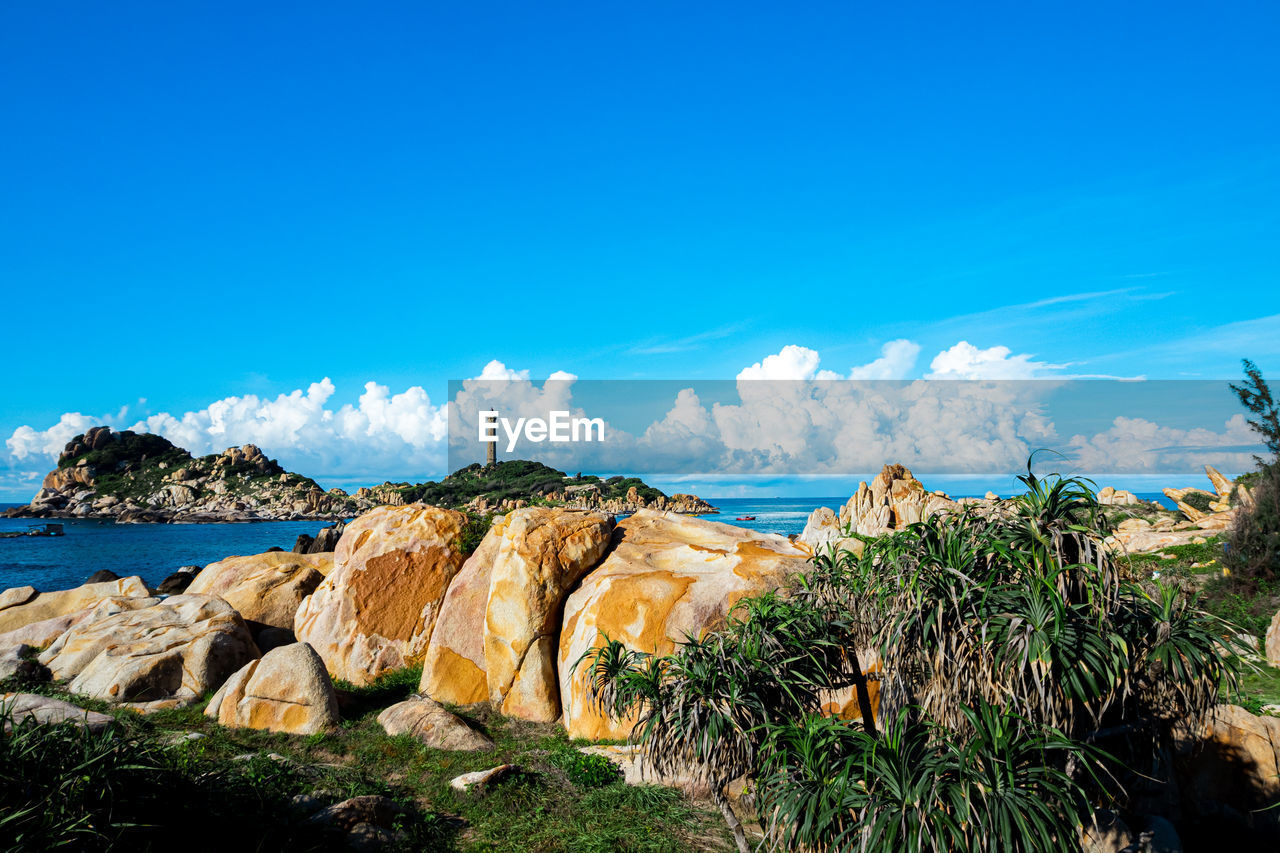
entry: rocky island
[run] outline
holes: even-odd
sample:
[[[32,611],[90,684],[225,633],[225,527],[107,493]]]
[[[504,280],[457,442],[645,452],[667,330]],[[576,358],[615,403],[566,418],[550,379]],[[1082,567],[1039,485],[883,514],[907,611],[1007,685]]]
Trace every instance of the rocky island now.
[[[352,518],[377,506],[419,503],[480,513],[502,512],[531,505],[564,506],[624,514],[648,507],[685,514],[715,513],[716,509],[696,495],[667,495],[636,478],[569,475],[540,463],[521,460],[465,467],[435,483],[390,483],[360,488],[352,495],[339,488],[324,490],[311,478],[288,471],[252,444],[229,448],[221,453],[196,457],[161,436],[99,426],[73,438],[61,452],[57,468],[47,474],[30,504],[8,510],[6,516],[33,518],[101,518],[121,522],[236,522],[282,520],[338,520]]]

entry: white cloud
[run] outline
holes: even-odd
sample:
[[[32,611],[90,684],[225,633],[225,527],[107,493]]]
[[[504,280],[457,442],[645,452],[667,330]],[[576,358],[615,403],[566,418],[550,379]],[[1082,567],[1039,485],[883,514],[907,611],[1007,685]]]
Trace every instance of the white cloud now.
[[[849,378],[855,380],[906,379],[914,367],[921,348],[919,344],[907,339],[897,339],[885,343],[881,349],[881,356],[868,364],[852,368]]]
[[[820,357],[817,351],[795,344],[784,346],[779,353],[765,357],[762,361],[743,369],[737,376],[737,380],[806,380],[815,378]]]
[[[90,427],[110,421],[108,416],[96,418],[76,412],[63,414],[57,423],[45,430],[38,430],[26,425],[17,428],[5,443],[13,460],[23,460],[45,458],[56,459],[67,442]]]
[[[1058,370],[1065,366],[1033,361],[1031,355],[1025,354],[1013,355],[1011,350],[1004,346],[994,346],[987,349],[980,349],[963,340],[950,348],[938,353],[930,364],[931,371],[925,379],[951,379],[1011,380],[1040,378],[1046,375],[1046,371]]]
[[[510,381],[529,380],[530,370],[517,371],[508,368],[501,362],[495,359],[487,363],[480,374],[476,379],[484,380],[499,381],[503,380]]]

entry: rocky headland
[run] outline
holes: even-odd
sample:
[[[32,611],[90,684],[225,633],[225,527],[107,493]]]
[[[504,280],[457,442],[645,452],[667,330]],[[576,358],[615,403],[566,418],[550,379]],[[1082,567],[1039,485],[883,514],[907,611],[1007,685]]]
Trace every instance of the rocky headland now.
[[[287,471],[253,444],[229,448],[221,453],[197,457],[158,435],[115,430],[97,426],[72,439],[61,453],[57,468],[47,474],[30,504],[6,511],[9,517],[40,518],[101,518],[123,523],[179,523],[349,519],[378,506],[401,506],[417,503],[489,514],[536,505],[551,505],[629,514],[645,507],[687,514],[715,513],[717,509],[695,495],[667,495],[635,478],[570,475],[536,462],[513,460],[490,466],[471,465],[434,483],[385,483],[350,493],[338,488],[324,490],[311,478]]]
[[[121,522],[216,522],[311,519],[336,520],[352,516],[375,505],[372,500],[352,497],[339,488],[326,491],[308,477],[287,471],[253,444],[229,448],[221,453],[196,457],[160,436],[95,427],[71,440],[62,451],[57,468],[47,474],[29,505],[8,511],[10,517],[57,518],[103,518]]]

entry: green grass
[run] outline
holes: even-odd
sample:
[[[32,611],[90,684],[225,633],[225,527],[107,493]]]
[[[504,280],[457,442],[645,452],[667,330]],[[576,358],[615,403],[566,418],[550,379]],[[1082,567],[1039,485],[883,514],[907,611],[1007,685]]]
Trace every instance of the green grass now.
[[[1241,672],[1236,692],[1227,701],[1245,708],[1254,714],[1261,714],[1263,705],[1280,704],[1280,670],[1265,663],[1253,668],[1248,668]]]
[[[188,836],[210,819],[219,822],[207,843],[233,841],[243,846],[251,834],[250,849],[290,851],[327,848],[300,830],[289,800],[296,795],[321,792],[327,803],[363,794],[388,795],[405,811],[400,825],[411,841],[409,849],[467,851],[653,851],[732,850],[732,846],[718,813],[668,789],[626,786],[615,777],[605,781],[592,762],[578,762],[577,746],[558,724],[537,724],[506,718],[485,708],[468,713],[467,721],[493,738],[497,748],[480,754],[433,750],[406,736],[388,737],[375,720],[381,709],[417,691],[420,669],[391,672],[365,688],[339,684],[343,722],[336,732],[305,737],[220,727],[202,714],[204,704],[143,716],[98,702],[65,695],[59,686],[0,683],[0,691],[19,689],[67,698],[82,706],[112,714],[120,722],[111,740],[137,750],[156,785],[131,779],[113,789],[122,802],[131,798],[150,804],[146,819],[162,824],[159,829],[124,829],[125,849],[142,849],[162,831]],[[481,792],[458,793],[448,785],[452,777],[506,763],[519,765],[521,772]],[[194,732],[204,737],[170,746],[175,736]],[[111,787],[89,772],[96,787]],[[284,763],[266,757],[270,752],[285,757]],[[41,795],[60,803],[57,792]],[[187,804],[170,802],[181,795]]]

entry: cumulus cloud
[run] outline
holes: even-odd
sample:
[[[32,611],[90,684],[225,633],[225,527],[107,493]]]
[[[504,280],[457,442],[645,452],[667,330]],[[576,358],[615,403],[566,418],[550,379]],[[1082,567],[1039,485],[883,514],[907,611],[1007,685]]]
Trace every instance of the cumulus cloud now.
[[[1065,366],[1034,361],[1030,354],[1013,355],[1011,350],[1004,346],[995,346],[985,349],[980,349],[966,341],[961,341],[952,347],[937,354],[930,364],[931,371],[926,379],[1012,380],[1042,378],[1050,371],[1060,370]]]
[[[737,376],[737,380],[807,380],[815,378],[820,358],[817,351],[799,345],[786,345],[779,353],[767,356],[763,360],[743,369]]]
[[[919,344],[907,339],[897,339],[884,344],[881,349],[881,356],[868,364],[852,368],[849,378],[854,380],[901,379],[907,378],[914,367],[921,348]]]
[[[1193,470],[1206,463],[1227,471],[1244,471],[1253,468],[1253,456],[1258,450],[1258,436],[1248,424],[1243,414],[1235,414],[1224,421],[1221,432],[1203,426],[1188,429],[1163,426],[1145,418],[1116,417],[1108,429],[1090,436],[1079,434],[1072,436],[1067,445],[1069,455],[1081,469],[1102,474],[1116,472],[1139,474],[1155,474],[1172,470]]]
[[[806,380],[829,381],[845,378],[835,371],[820,369],[820,353],[810,348],[794,344],[785,346],[778,352],[740,371],[736,378],[740,380]],[[855,380],[906,379],[915,364],[920,348],[918,344],[907,339],[896,339],[882,345],[880,357],[865,365],[852,367],[848,377]]]

